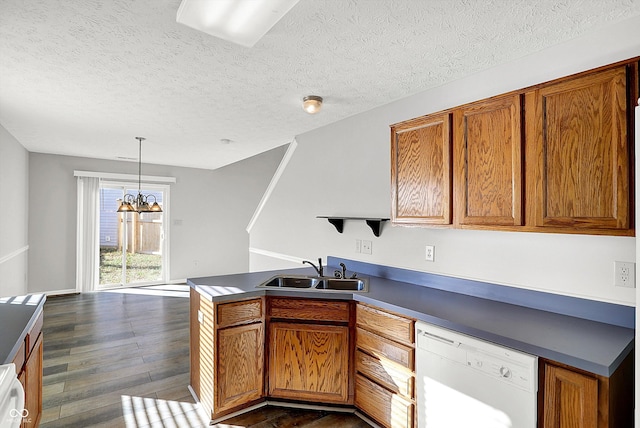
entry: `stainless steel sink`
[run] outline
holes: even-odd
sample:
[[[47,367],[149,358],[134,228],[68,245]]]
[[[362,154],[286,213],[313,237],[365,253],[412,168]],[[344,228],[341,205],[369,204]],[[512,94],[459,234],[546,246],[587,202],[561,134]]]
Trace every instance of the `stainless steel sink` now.
[[[295,289],[299,291],[337,292],[368,292],[368,282],[364,279],[359,278],[355,279],[346,279],[327,277],[295,276],[296,275],[277,275],[257,286],[263,288]]]
[[[313,288],[317,286],[321,280],[318,278],[313,277],[293,276],[275,276],[265,283],[264,283],[259,286],[268,287],[298,288]]]
[[[318,289],[330,290],[351,291],[366,291],[366,285],[367,285],[363,279],[349,279],[329,278],[325,278],[315,287]]]

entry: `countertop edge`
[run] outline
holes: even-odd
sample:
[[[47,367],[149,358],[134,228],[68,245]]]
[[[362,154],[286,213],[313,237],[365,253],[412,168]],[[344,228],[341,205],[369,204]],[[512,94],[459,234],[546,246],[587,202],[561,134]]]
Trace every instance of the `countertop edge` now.
[[[1,364],[7,364],[12,363],[15,358],[17,353],[25,339],[27,334],[33,326],[37,320],[39,316],[43,311],[46,300],[46,295],[42,294],[39,294],[39,299],[37,304],[31,306],[36,306],[36,308],[33,312],[30,319],[26,324],[21,333],[19,337],[7,355],[6,360]]]

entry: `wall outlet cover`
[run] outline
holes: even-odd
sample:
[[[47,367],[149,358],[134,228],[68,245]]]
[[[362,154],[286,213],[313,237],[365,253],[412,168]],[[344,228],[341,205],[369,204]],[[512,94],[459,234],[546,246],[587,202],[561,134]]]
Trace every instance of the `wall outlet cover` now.
[[[372,254],[372,242],[367,240],[362,240],[361,251],[364,254]]]
[[[615,286],[633,288],[635,288],[635,263],[630,262],[626,262],[614,261],[615,274],[614,281]]]
[[[425,260],[428,261],[432,261],[432,263],[435,259],[435,246],[429,245],[428,244],[425,248]]]

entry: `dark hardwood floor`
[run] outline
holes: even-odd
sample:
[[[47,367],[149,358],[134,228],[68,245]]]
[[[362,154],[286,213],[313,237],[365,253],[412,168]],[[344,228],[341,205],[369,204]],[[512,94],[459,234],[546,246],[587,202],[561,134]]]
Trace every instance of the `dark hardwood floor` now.
[[[189,302],[187,286],[160,286],[68,296],[49,297],[44,308],[43,414],[40,426],[44,428],[63,427],[200,427],[209,425],[199,412],[187,388],[189,381]],[[265,407],[225,421],[216,427],[253,428],[295,427],[314,428],[325,427],[362,428],[370,426],[353,414],[275,407]]]

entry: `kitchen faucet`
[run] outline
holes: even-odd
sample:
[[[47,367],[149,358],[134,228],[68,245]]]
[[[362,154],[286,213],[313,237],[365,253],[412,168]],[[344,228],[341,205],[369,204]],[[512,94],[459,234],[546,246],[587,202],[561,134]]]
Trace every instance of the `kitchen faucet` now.
[[[322,264],[322,259],[320,258],[318,258],[318,266],[317,266],[313,263],[311,261],[305,260],[301,263],[311,265],[316,271],[319,277],[323,277],[324,276],[323,273],[324,268]]]
[[[341,268],[341,272],[340,270],[335,270],[334,272],[334,276],[339,279],[347,279],[347,269],[345,264],[341,262],[339,264]],[[351,279],[356,279],[357,277],[357,273],[353,272],[350,278]]]

